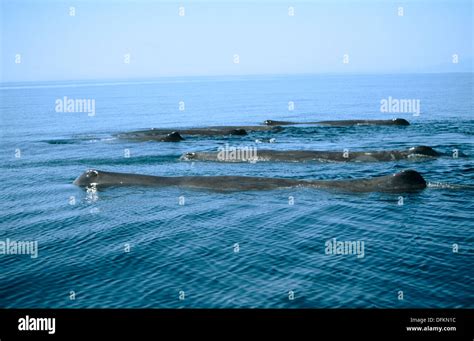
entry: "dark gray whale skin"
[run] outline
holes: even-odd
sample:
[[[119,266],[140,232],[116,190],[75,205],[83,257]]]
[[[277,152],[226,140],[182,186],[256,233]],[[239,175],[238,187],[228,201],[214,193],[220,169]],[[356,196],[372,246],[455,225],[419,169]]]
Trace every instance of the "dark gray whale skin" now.
[[[424,146],[418,146],[404,150],[356,152],[349,151],[346,155],[343,151],[312,151],[306,150],[286,151],[264,150],[257,150],[254,154],[255,159],[251,160],[246,159],[246,153],[235,154],[235,158],[229,157],[225,158],[220,152],[193,152],[184,154],[180,159],[187,161],[204,161],[227,162],[260,162],[265,161],[288,162],[334,161],[339,162],[368,162],[391,161],[406,159],[413,157],[435,157],[441,155],[430,147]]]
[[[171,129],[161,128],[154,128],[146,130],[133,131],[122,133],[115,135],[119,138],[133,140],[140,140],[144,141],[149,140],[153,140],[162,141],[162,137],[171,134],[177,133],[181,135],[198,136],[212,136],[241,135],[246,135],[250,132],[259,131],[269,131],[276,132],[281,130],[283,128],[276,126],[212,126],[212,127],[180,129],[176,128]]]
[[[117,137],[123,139],[125,139],[133,141],[148,141],[171,142],[179,142],[184,140],[184,139],[178,132],[174,131],[173,132],[166,134],[147,135],[130,133],[128,134],[118,134]]]
[[[147,186],[158,187],[173,186],[185,188],[208,190],[219,192],[225,192],[255,190],[267,190],[300,187],[331,189],[353,192],[403,192],[419,190],[426,188],[426,182],[420,174],[413,170],[406,170],[395,174],[365,179],[337,180],[306,180],[237,176],[192,176],[168,177],[123,173],[108,172],[97,170],[88,170],[74,180],[74,184],[81,187],[101,189],[108,187],[133,186]]]
[[[267,120],[263,123],[268,126],[273,126],[296,125],[319,125],[342,126],[365,125],[388,125],[407,126],[410,124],[407,120],[399,118],[389,120],[342,120],[328,121],[306,122],[301,122],[281,121]]]

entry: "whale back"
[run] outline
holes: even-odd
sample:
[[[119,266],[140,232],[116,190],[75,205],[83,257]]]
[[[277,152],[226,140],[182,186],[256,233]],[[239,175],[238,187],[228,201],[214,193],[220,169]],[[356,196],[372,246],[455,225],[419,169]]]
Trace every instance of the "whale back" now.
[[[412,170],[405,170],[398,173],[389,175],[365,179],[340,180],[332,181],[310,181],[317,187],[331,188],[344,191],[353,192],[408,192],[420,190],[426,188],[426,182],[422,175],[416,171]]]
[[[177,131],[173,131],[165,137],[164,137],[163,141],[166,142],[178,142],[184,140],[184,139]]]
[[[388,125],[407,126],[411,124],[405,119],[400,118],[396,118],[391,120],[331,120],[327,121],[307,122],[299,122],[283,121],[265,120],[263,124],[268,126],[285,125],[297,125],[301,124],[312,125],[322,125],[341,126],[364,125]]]
[[[137,185],[135,186],[154,186],[158,187],[167,186],[178,186],[190,188],[197,188],[218,191],[264,190],[293,187],[306,187],[329,188],[337,189],[354,192],[370,192],[374,191],[383,192],[400,192],[418,190],[426,187],[426,182],[420,174],[413,170],[406,170],[395,174],[367,179],[339,180],[332,181],[324,180],[305,180],[274,178],[247,177],[239,176],[215,176],[211,177],[201,176],[167,177],[125,173],[106,172],[92,169],[85,172],[78,177],[73,184],[83,187],[94,188]]]

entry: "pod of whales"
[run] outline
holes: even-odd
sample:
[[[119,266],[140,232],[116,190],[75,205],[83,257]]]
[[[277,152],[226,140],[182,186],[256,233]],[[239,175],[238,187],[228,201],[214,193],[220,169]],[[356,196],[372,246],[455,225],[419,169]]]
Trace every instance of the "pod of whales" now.
[[[320,125],[341,126],[364,125],[397,125],[402,126],[409,125],[409,122],[404,119],[397,118],[392,120],[351,120],[329,121],[307,122],[299,122],[281,121],[265,120],[264,125],[254,126],[216,126],[196,128],[153,128],[146,130],[142,130],[120,133],[115,135],[116,137],[133,141],[148,141],[171,142],[178,142],[184,140],[183,136],[225,136],[234,135],[241,136],[246,135],[251,132],[259,132],[263,131],[278,132],[282,130],[282,126],[289,125]]]
[[[418,146],[403,150],[381,151],[360,152],[344,151],[319,151],[299,150],[287,151],[265,150],[257,150],[250,152],[250,148],[244,149],[223,150],[216,152],[193,152],[184,154],[181,158],[183,160],[202,161],[239,162],[256,162],[267,161],[290,162],[326,161],[349,162],[366,162],[391,161],[419,157],[435,157],[441,155],[430,147],[424,146]]]
[[[407,126],[410,124],[407,120],[399,118],[389,120],[344,120],[328,121],[306,122],[277,121],[271,120],[267,120],[263,123],[268,126],[273,126],[296,125],[319,125],[342,126],[365,125],[388,125]]]
[[[174,186],[182,188],[200,189],[221,192],[255,190],[267,190],[300,187],[331,189],[353,192],[403,192],[423,189],[427,186],[424,178],[417,172],[413,170],[406,170],[395,174],[365,179],[335,180],[308,180],[237,176],[189,176],[169,177],[122,173],[108,172],[97,170],[88,170],[75,179],[74,184],[81,187],[101,189],[102,188],[119,186],[150,186],[157,187]]]

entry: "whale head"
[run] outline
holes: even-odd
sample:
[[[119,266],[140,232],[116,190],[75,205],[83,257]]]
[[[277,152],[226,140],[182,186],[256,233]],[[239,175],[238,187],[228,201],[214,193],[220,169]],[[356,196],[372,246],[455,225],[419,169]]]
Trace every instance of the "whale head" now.
[[[194,152],[188,152],[186,153],[181,156],[181,160],[192,160],[197,158],[197,154]]]
[[[265,125],[270,126],[278,126],[284,124],[282,125],[286,124],[290,124],[293,122],[282,121],[266,120],[262,123]]]
[[[74,180],[73,184],[76,185],[80,187],[90,187],[95,185],[98,184],[101,176],[99,171],[94,169],[90,169],[85,172],[78,177]]]
[[[411,124],[405,119],[399,118],[397,118],[392,120],[394,125],[407,126]]]
[[[422,189],[426,188],[427,185],[425,180],[420,173],[414,170],[405,170],[398,173],[392,175],[390,182],[390,186],[392,190],[401,191],[410,191]]]
[[[134,174],[120,173],[109,172],[93,169],[89,169],[82,174],[74,180],[73,184],[81,187],[97,189],[108,187],[127,185],[134,184],[142,184],[145,180],[141,179],[144,178]]]
[[[411,154],[415,154],[429,156],[438,156],[441,154],[437,152],[432,148],[427,146],[417,146],[409,149],[409,153]]]

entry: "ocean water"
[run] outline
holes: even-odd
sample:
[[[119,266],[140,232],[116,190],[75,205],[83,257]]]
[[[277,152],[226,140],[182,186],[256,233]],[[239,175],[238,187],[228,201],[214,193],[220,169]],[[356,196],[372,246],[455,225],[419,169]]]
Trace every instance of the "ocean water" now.
[[[0,307],[82,307],[223,308],[256,307],[264,308],[411,307],[441,308],[452,307],[474,308],[474,221],[473,217],[474,151],[473,74],[327,75],[172,78],[138,81],[63,82],[2,84],[0,89],[1,137],[0,240],[38,241],[38,258],[27,255],[0,255]],[[112,188],[90,194],[71,182],[88,168],[166,176],[191,175],[237,175],[313,179],[338,179],[361,178],[390,174],[405,169],[416,169],[430,184],[421,192],[396,194],[378,193],[355,194],[311,189],[291,189],[221,193],[173,188]],[[231,146],[254,146],[267,149],[362,150],[400,149],[425,144],[447,155],[435,159],[372,163],[276,163],[268,162],[232,164],[180,161],[179,156],[186,152],[214,150],[227,143]],[[267,119],[307,120],[344,119],[387,119],[403,117],[413,123],[406,127],[374,126],[344,127],[289,127],[279,133],[259,132],[243,136],[188,139],[180,143],[134,142],[113,139],[115,133],[144,128],[258,124]],[[96,100],[96,114],[55,112],[55,101],[64,97]],[[325,242],[334,238],[340,241],[364,241],[364,257],[325,254]],[[401,99],[420,99],[421,113],[380,113],[380,101],[389,97]],[[294,110],[287,110],[289,101],[294,102]],[[184,110],[179,110],[179,101],[184,101]],[[456,148],[460,157],[451,157]]]

